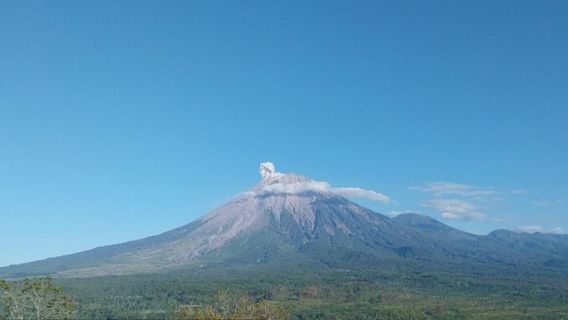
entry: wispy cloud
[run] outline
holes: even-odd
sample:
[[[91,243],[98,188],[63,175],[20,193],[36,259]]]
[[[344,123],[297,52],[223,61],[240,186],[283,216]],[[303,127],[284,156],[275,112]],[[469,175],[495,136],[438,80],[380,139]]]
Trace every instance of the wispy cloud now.
[[[526,190],[519,189],[509,190],[500,190],[490,187],[483,187],[465,184],[449,182],[430,182],[419,186],[415,186],[408,188],[411,190],[429,193],[435,196],[454,196],[472,198],[493,197],[511,195],[525,194]]]
[[[329,189],[330,192],[346,197],[361,198],[384,203],[388,203],[392,200],[387,196],[381,193],[375,191],[363,189],[358,187],[343,187],[333,188],[333,187]]]
[[[492,218],[481,212],[479,205],[467,201],[455,199],[433,199],[423,203],[423,206],[437,210],[443,218],[453,220],[480,221],[494,222],[501,221],[503,219]]]
[[[412,213],[414,212],[408,211],[389,211],[391,212],[387,212],[386,215],[392,218],[394,218],[400,215],[405,214]]]
[[[514,230],[517,232],[522,233],[537,233],[556,234],[564,234],[564,233],[562,228],[552,228],[548,229],[540,226],[523,226],[525,227],[520,227]]]
[[[271,193],[298,194],[312,191],[313,192],[329,193],[349,198],[359,198],[384,203],[391,203],[391,198],[382,193],[358,187],[334,187],[326,182],[313,180],[298,176],[282,174],[276,171],[274,165],[268,161],[260,164],[259,172],[263,178],[265,182],[260,190],[255,191],[261,193]]]
[[[445,182],[430,182],[432,183],[427,183],[421,186],[410,187],[411,190],[423,192],[430,193],[436,196],[446,196],[451,195],[467,197],[484,196],[495,196],[503,193],[490,188],[482,188],[475,186],[457,183]]]
[[[387,195],[371,190],[364,189],[359,187],[332,187],[328,182],[309,180],[307,181],[301,181],[282,183],[278,182],[264,186],[261,191],[264,192],[290,194],[298,194],[313,191],[311,192],[332,193],[343,197],[354,198],[360,198],[383,203],[388,203],[392,201]]]
[[[496,202],[502,201],[505,196],[524,193],[524,190],[517,190],[505,191],[490,187],[483,187],[459,183],[447,182],[432,182],[417,186],[413,186],[408,189],[429,194],[434,198],[423,202],[423,206],[437,210],[442,218],[453,220],[499,222],[505,220],[498,218],[492,217],[483,212],[492,208]]]
[[[564,200],[560,199],[556,199],[558,200],[547,200],[543,201],[539,200],[535,200],[531,201],[531,205],[542,208],[547,208],[559,206],[564,204],[565,203]]]

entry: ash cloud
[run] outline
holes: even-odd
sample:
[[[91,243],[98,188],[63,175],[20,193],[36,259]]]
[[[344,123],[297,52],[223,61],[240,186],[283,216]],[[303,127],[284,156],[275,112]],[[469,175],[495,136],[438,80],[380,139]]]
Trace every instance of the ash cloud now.
[[[276,170],[274,164],[270,162],[261,162],[259,168],[259,174],[260,174],[262,178],[267,178],[275,175],[276,174]]]

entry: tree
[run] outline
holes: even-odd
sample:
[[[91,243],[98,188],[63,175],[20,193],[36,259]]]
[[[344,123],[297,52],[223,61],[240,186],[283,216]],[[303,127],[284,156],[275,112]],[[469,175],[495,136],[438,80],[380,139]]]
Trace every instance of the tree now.
[[[203,308],[199,309],[192,306],[186,305],[181,305],[176,308],[172,314],[172,320],[222,320],[223,318],[214,310],[210,306],[204,309]]]
[[[35,319],[33,320],[56,319],[72,319],[75,315],[75,309],[73,301],[63,294],[63,289],[54,285],[52,278],[46,278],[27,279],[18,282],[8,283],[0,279],[0,313],[0,318],[14,320]]]
[[[244,295],[240,295],[226,291],[219,291],[215,297],[215,301],[214,310],[224,319],[230,319],[234,318],[234,315],[252,303],[250,297]]]
[[[290,315],[286,309],[265,300],[255,304],[249,296],[237,295],[222,291],[215,298],[216,302],[214,306],[201,307],[197,306],[182,305],[177,307],[173,312],[171,318],[177,320],[238,320],[247,319],[270,320],[279,320],[290,319]]]
[[[279,320],[290,319],[290,315],[286,309],[282,307],[276,305],[268,301],[264,301],[256,303],[247,305],[243,308],[238,310],[230,319],[248,319],[271,320]]]

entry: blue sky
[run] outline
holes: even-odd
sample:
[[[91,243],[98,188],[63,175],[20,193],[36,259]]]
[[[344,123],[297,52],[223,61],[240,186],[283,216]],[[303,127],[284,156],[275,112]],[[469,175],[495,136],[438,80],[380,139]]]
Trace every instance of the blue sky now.
[[[392,199],[391,203],[361,202],[382,213],[418,211],[470,232],[486,233],[497,228],[568,231],[568,1],[474,1],[78,1],[1,1],[0,10],[0,265],[24,262],[148,236],[185,224],[258,182],[258,162],[272,160],[279,171],[300,173],[337,186],[356,186],[384,193]]]

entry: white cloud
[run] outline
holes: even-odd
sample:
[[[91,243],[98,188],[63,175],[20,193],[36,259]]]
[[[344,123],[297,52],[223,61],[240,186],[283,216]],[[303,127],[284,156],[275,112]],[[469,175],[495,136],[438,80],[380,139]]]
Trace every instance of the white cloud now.
[[[518,189],[506,191],[500,190],[496,190],[495,188],[474,186],[465,184],[448,182],[432,182],[419,186],[409,187],[410,190],[428,193],[438,197],[445,196],[453,196],[475,198],[481,199],[486,198],[495,198],[499,196],[526,194],[525,190]]]
[[[435,199],[424,202],[423,206],[437,210],[443,218],[454,220],[498,222],[503,221],[503,219],[493,218],[482,212],[494,206],[496,202],[502,202],[507,195],[518,195],[526,192],[522,190],[501,191],[494,188],[481,187],[459,183],[445,182],[432,182],[420,186],[416,186],[408,188],[412,190],[427,193],[432,195]]]
[[[366,190],[358,187],[341,187],[339,188],[331,188],[330,191],[337,194],[345,197],[362,198],[374,201],[380,202],[387,203],[391,201],[389,197],[381,193],[370,190]]]
[[[279,182],[266,185],[264,185],[260,191],[263,193],[275,193],[292,194],[296,194],[303,193],[311,191],[318,192],[327,192],[332,188],[328,183],[311,180],[305,181],[299,181],[288,183]]]
[[[531,203],[531,205],[538,207],[545,208],[551,207],[552,205],[553,204],[547,201],[542,201],[532,200]]]
[[[360,198],[383,203],[388,203],[392,200],[387,196],[381,193],[372,190],[368,190],[358,187],[332,187],[329,183],[321,181],[317,181],[298,176],[290,175],[287,176],[276,171],[274,165],[269,162],[264,162],[260,164],[259,173],[267,183],[263,184],[261,189],[256,191],[262,193],[274,193],[297,194],[309,192],[331,193],[340,196],[350,198]],[[283,177],[273,181],[272,177]]]
[[[433,182],[431,183],[426,183],[425,185],[412,187],[409,189],[417,191],[430,193],[439,196],[453,195],[467,197],[490,196],[495,196],[503,193],[490,188],[482,188],[470,185],[462,184],[458,183],[444,182]]]
[[[387,213],[386,214],[386,215],[392,218],[394,218],[400,215],[405,214],[414,213],[410,211],[391,211]]]
[[[503,220],[492,218],[479,211],[480,207],[474,203],[462,200],[452,199],[435,199],[424,202],[423,206],[437,210],[443,218],[451,220],[481,221],[494,222],[501,221]]]
[[[547,229],[543,227],[539,226],[523,226],[525,227],[520,227],[514,230],[517,232],[522,233],[538,233],[557,234],[564,234],[563,229],[561,228],[555,228]]]
[[[535,233],[540,232],[541,234],[544,230],[544,228],[539,226],[523,226],[525,227],[520,227],[514,230],[521,233]]]
[[[555,234],[565,234],[562,228],[556,227],[558,228],[552,228],[548,230],[548,233]]]
[[[560,199],[556,199],[558,200],[544,200],[546,201],[533,200],[531,201],[531,205],[538,207],[544,208],[548,208],[558,206],[560,206],[564,204],[564,200]]]
[[[344,197],[351,198],[360,198],[388,204],[391,201],[389,197],[381,193],[375,191],[363,189],[358,187],[344,187],[334,188],[326,182],[310,180],[307,181],[302,181],[290,183],[276,183],[264,186],[261,192],[292,194],[298,194],[308,192],[330,193]]]

